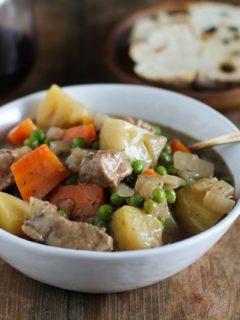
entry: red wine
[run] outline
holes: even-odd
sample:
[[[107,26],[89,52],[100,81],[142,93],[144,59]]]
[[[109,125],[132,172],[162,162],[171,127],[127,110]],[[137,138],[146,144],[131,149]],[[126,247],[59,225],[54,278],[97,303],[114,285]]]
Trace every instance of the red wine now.
[[[34,39],[27,35],[16,31],[11,30],[6,28],[0,27],[0,95],[3,95],[13,88],[15,86],[21,82],[21,81],[30,69],[33,63],[35,55],[35,43]]]

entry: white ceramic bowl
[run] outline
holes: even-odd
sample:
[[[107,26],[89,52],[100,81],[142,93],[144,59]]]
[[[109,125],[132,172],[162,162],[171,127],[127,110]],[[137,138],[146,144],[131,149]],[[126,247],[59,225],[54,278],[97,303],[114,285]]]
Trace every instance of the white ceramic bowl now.
[[[85,292],[112,292],[123,291],[149,285],[171,276],[194,262],[219,240],[238,216],[240,209],[239,200],[230,214],[215,226],[200,234],[176,243],[153,249],[123,252],[99,252],[81,251],[51,247],[35,243],[19,238],[0,229],[0,256],[13,267],[32,278],[48,284],[67,289]],[[120,115],[128,115],[163,124],[185,132],[199,139],[206,139],[238,130],[235,126],[223,116],[200,102],[176,93],[149,87],[130,85],[84,85],[64,88],[71,96],[80,101],[93,110]],[[40,92],[12,102],[0,109],[0,134],[27,115],[34,116],[37,105],[44,93]],[[218,147],[219,152],[225,160],[234,175],[237,195],[239,195],[240,187],[240,173],[239,166],[240,144]]]

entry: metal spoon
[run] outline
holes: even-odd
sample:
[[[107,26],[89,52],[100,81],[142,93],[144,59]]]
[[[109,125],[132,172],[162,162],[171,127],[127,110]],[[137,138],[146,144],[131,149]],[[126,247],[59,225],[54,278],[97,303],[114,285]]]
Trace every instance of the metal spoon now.
[[[211,139],[197,143],[194,144],[189,147],[191,151],[195,151],[206,148],[212,147],[218,145],[232,143],[236,142],[240,142],[240,131],[237,131],[235,132],[221,136]]]

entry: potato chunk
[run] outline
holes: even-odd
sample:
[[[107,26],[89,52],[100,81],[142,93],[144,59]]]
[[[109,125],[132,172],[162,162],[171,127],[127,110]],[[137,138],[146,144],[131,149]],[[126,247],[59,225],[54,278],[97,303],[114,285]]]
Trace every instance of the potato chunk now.
[[[53,126],[58,127],[70,127],[75,125],[79,123],[81,119],[88,115],[86,108],[79,103],[75,101],[61,90],[61,88],[56,85],[52,85],[48,91],[44,99],[40,104],[38,108],[36,121],[38,126],[43,127],[49,127]]]
[[[31,216],[31,212],[30,205],[22,200],[18,198],[3,192],[0,192],[0,228],[1,228],[15,235],[21,236],[24,235],[21,229],[21,226],[25,218],[30,218]]]
[[[216,224],[224,215],[228,213],[218,209],[216,204],[212,208],[206,205],[204,200],[206,196],[206,192],[198,191],[192,186],[188,186],[181,189],[177,193],[177,200],[174,212],[175,216],[188,233],[195,234],[206,230]],[[229,201],[232,206],[234,205],[234,201],[229,199],[222,196],[222,200],[228,203]],[[216,197],[217,196],[221,197],[217,193]]]
[[[129,158],[133,160],[138,159],[143,161],[147,165],[145,166],[155,165],[160,154],[166,142],[166,138],[149,133],[148,131],[121,119],[110,118],[106,118],[103,123],[100,133],[100,141],[101,149],[110,149],[116,151],[120,151],[124,150]]]
[[[131,206],[124,206],[116,211],[113,215],[111,225],[112,234],[117,250],[135,250],[151,248],[157,247],[162,244],[162,236],[163,226],[161,222],[155,217],[146,214],[139,209],[135,208]]]

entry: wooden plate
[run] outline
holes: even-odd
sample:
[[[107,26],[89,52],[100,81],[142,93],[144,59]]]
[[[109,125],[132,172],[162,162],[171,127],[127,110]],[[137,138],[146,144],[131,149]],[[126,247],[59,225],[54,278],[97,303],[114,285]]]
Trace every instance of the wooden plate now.
[[[167,86],[146,80],[136,75],[133,71],[133,67],[134,65],[128,54],[129,40],[129,36],[132,28],[136,21],[142,17],[151,15],[159,11],[180,11],[185,9],[189,1],[182,1],[164,2],[162,4],[149,7],[138,11],[130,15],[118,23],[108,36],[105,43],[104,50],[104,60],[112,76],[117,80],[124,83],[151,85],[177,91],[195,98],[202,101],[215,108],[223,111],[232,108],[240,107],[240,84],[230,88],[202,90],[188,89],[181,89]],[[235,1],[231,1],[231,3],[238,3]]]

